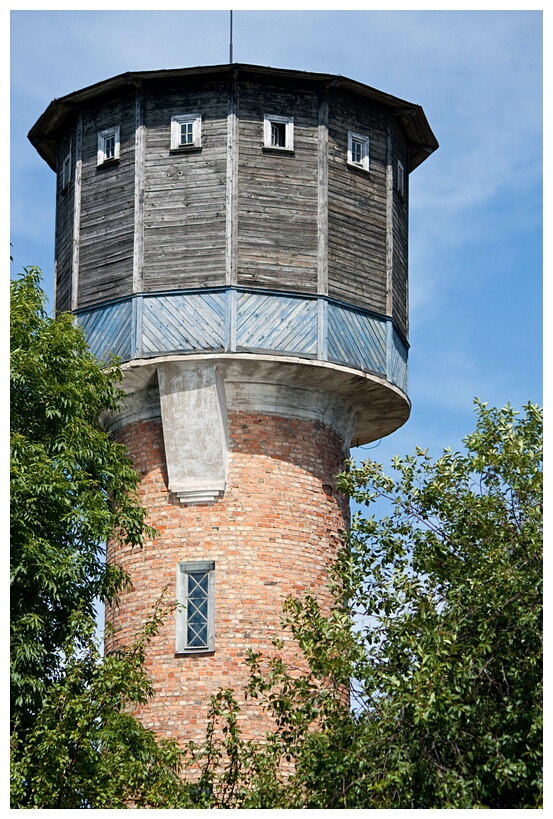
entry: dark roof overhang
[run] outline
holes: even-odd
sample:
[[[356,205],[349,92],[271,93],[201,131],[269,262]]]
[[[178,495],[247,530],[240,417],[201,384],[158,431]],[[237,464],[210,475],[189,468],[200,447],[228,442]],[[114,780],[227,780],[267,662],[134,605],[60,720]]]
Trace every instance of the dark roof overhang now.
[[[137,87],[150,81],[214,75],[237,75],[285,79],[298,82],[308,82],[315,85],[339,87],[380,105],[392,112],[405,136],[408,145],[409,171],[417,167],[438,147],[438,143],[428,123],[422,107],[342,76],[234,63],[214,66],[124,73],[53,100],[29,132],[28,138],[41,156],[53,170],[57,170],[57,137],[67,121],[72,119],[79,110],[91,102],[104,96],[113,94],[126,87]]]

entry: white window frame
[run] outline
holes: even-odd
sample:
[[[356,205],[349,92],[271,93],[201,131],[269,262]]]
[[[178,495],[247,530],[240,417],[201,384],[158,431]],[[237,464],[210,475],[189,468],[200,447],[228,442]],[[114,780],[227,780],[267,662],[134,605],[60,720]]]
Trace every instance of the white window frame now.
[[[264,114],[264,139],[263,148],[277,151],[285,151],[292,152],[294,149],[294,118],[285,116]],[[285,145],[280,145],[272,145],[271,128],[272,123],[285,126]]]
[[[399,195],[403,198],[405,195],[405,167],[402,161],[398,158],[397,162],[396,177],[396,189]]]
[[[201,148],[201,124],[202,120],[201,113],[174,115],[171,120],[171,150],[177,150],[181,151],[193,148]],[[190,143],[181,143],[181,125],[193,123],[193,141]]]
[[[71,151],[64,158],[61,166],[60,173],[60,188],[62,192],[66,191],[69,186],[71,178]]]
[[[177,580],[176,584],[177,598],[175,648],[177,654],[213,652],[215,647],[215,562],[208,560],[200,561],[182,561],[177,564]],[[189,611],[188,592],[188,576],[195,573],[208,573],[207,610],[207,639],[205,644],[200,646],[188,646],[188,615]]]
[[[348,131],[347,163],[353,167],[360,168],[368,172],[370,167],[369,152],[370,141],[369,137],[352,131]],[[354,161],[353,148],[354,142],[361,145],[362,155],[361,161]]]
[[[120,157],[120,129],[118,125],[104,130],[98,133],[98,144],[97,165],[100,165],[117,161]],[[106,156],[106,141],[112,137],[114,138],[114,153],[111,157]]]

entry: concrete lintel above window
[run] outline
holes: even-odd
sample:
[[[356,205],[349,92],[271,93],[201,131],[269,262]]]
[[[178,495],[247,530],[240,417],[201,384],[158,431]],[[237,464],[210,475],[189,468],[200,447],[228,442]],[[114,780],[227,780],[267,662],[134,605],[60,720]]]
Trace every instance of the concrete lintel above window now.
[[[263,147],[267,149],[293,152],[294,148],[294,118],[278,115],[264,114],[264,136]]]
[[[347,160],[348,164],[369,172],[369,136],[360,134],[348,130],[348,143]]]
[[[201,126],[202,118],[200,113],[192,113],[173,116],[171,122],[171,151],[180,150],[198,149],[202,147],[201,138]]]

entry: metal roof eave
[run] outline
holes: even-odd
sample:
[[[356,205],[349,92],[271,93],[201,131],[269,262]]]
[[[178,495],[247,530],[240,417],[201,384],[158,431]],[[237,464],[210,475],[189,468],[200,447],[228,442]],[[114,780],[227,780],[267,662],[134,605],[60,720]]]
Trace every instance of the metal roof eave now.
[[[183,78],[189,76],[227,74],[261,75],[307,81],[329,86],[339,87],[367,98],[392,110],[408,141],[409,157],[409,172],[421,164],[427,156],[438,148],[438,143],[428,123],[422,107],[343,76],[244,64],[235,63],[212,66],[149,71],[127,72],[97,83],[53,100],[29,132],[28,137],[37,151],[52,169],[56,171],[56,135],[63,123],[87,103],[128,86],[140,86],[143,82]]]

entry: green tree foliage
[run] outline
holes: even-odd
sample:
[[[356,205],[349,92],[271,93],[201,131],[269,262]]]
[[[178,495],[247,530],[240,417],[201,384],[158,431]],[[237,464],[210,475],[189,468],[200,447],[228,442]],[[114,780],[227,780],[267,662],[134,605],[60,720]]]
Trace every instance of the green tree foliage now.
[[[110,538],[140,546],[149,529],[145,525],[145,511],[134,496],[138,478],[123,447],[114,443],[98,424],[101,411],[117,409],[121,395],[115,385],[120,374],[116,367],[104,371],[88,350],[82,330],[76,326],[68,313],[51,320],[45,312],[45,297],[40,287],[40,270],[31,267],[20,279],[11,282],[11,585],[12,713],[17,715],[22,729],[31,724],[49,685],[57,678],[63,663],[62,648],[70,635],[78,641],[89,639],[86,628],[80,634],[80,625],[94,618],[94,599],[113,600],[126,579],[119,569],[105,565],[105,543]]]
[[[341,483],[355,501],[368,505],[384,497],[392,507],[384,519],[355,516],[343,577],[347,577],[352,605],[365,621],[360,634],[363,652],[354,669],[363,703],[362,725],[368,732],[368,747],[379,748],[366,795],[376,790],[388,807],[431,808],[464,807],[512,808],[537,807],[541,802],[542,780],[542,417],[539,408],[529,403],[522,418],[509,406],[497,410],[477,402],[477,430],[465,438],[465,454],[446,451],[434,464],[426,451],[418,450],[414,456],[394,460],[396,479],[388,478],[374,462],[351,468]]]
[[[268,663],[259,655],[252,655],[249,695],[261,700],[277,726],[260,745],[242,743],[236,724],[236,700],[222,693],[215,709],[227,728],[222,741],[212,736],[208,751],[224,772],[217,778],[209,765],[204,768],[217,807],[330,808],[536,808],[542,804],[542,423],[540,408],[528,403],[522,418],[509,406],[498,411],[478,402],[476,431],[465,439],[465,453],[447,451],[435,462],[420,448],[413,456],[393,459],[394,477],[385,476],[377,463],[352,464],[340,480],[343,490],[361,506],[387,509],[381,517],[357,513],[335,572],[336,607],[330,617],[323,617],[314,598],[287,601],[287,623],[309,663],[309,673],[301,675],[287,669],[277,653]],[[351,679],[352,710],[342,696]]]
[[[11,625],[12,807],[57,808],[147,806],[188,807],[188,789],[178,775],[184,754],[172,742],[160,742],[130,715],[130,708],[152,696],[151,685],[144,668],[145,646],[158,626],[161,613],[157,610],[133,646],[102,659],[95,638],[95,598],[112,603],[128,579],[123,572],[104,563],[106,541],[115,540],[138,547],[154,532],[145,524],[146,514],[134,494],[139,480],[123,447],[114,443],[99,425],[100,412],[118,409],[121,394],[115,385],[121,374],[115,365],[105,371],[89,352],[82,332],[67,314],[53,320],[47,316],[38,268],[32,268],[11,284]]]
[[[350,463],[338,483],[362,511],[356,513],[333,573],[334,608],[324,617],[314,597],[287,600],[283,619],[307,661],[304,673],[286,666],[277,643],[272,656],[249,655],[250,681],[244,695],[263,705],[268,717],[268,735],[254,742],[244,740],[240,730],[240,706],[237,693],[222,689],[212,701],[203,744],[185,749],[157,739],[132,716],[132,707],[153,696],[144,661],[147,644],[164,615],[159,607],[133,645],[102,658],[94,640],[94,599],[114,600],[127,579],[119,570],[104,565],[104,542],[114,537],[138,547],[150,532],[134,493],[138,480],[126,455],[98,426],[99,414],[118,407],[117,368],[102,370],[90,355],[82,334],[67,315],[54,320],[46,317],[39,271],[31,268],[12,288],[12,806],[38,808],[385,808],[534,808],[542,805],[542,413],[531,403],[520,416],[509,406],[497,410],[478,402],[476,430],[464,440],[464,452],[445,451],[435,462],[424,449],[393,461],[393,477],[374,462]]]
[[[145,649],[163,617],[163,610],[156,610],[140,635],[131,646],[102,657],[88,617],[79,627],[81,638],[87,633],[86,648],[77,650],[74,640],[70,639],[65,647],[65,664],[63,676],[48,688],[32,728],[22,737],[17,731],[12,734],[11,803],[13,808],[69,809],[90,808],[188,808],[199,802],[192,799],[194,792],[181,776],[185,756],[174,740],[159,739],[130,713],[130,708],[147,702],[153,695],[150,678],[145,670]]]

